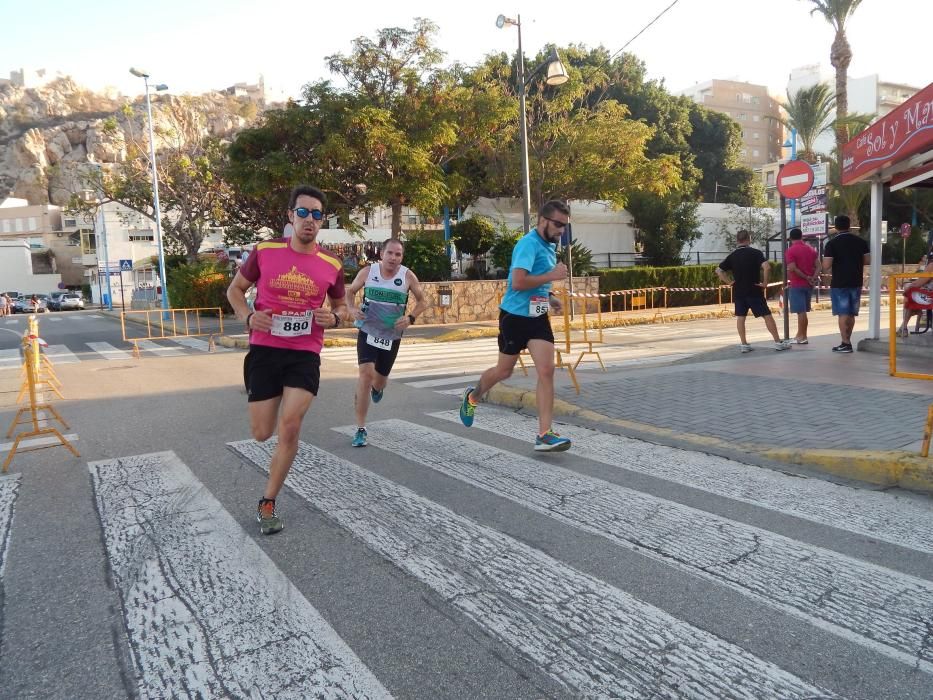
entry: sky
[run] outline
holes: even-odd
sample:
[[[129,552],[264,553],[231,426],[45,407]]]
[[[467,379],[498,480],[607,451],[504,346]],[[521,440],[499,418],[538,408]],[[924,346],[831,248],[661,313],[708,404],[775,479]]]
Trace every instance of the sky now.
[[[488,53],[517,50],[516,27],[496,28],[496,16],[521,17],[525,56],[534,56],[545,44],[603,46],[615,53],[672,3],[676,3],[626,49],[645,62],[649,79],[662,79],[672,92],[712,79],[735,79],[768,86],[774,95],[785,95],[788,74],[793,68],[822,62],[828,69],[833,30],[820,16],[810,16],[810,0],[581,0],[569,2],[514,0],[510,3],[473,0],[466,2],[407,0],[318,4],[285,0],[161,0],[151,3],[110,0],[88,0],[77,5],[63,0],[0,0],[0,78],[17,68],[40,69],[71,75],[80,83],[97,91],[109,86],[130,97],[143,92],[142,80],[129,75],[131,65],[148,71],[154,82],[168,84],[170,93],[198,93],[242,82],[256,83],[261,73],[272,95],[299,97],[303,84],[330,77],[323,58],[334,53],[349,53],[353,38],[373,35],[380,28],[397,26],[411,28],[415,17],[428,17],[440,27],[435,43],[446,53],[446,61],[476,65]],[[846,29],[854,57],[848,73],[853,78],[877,73],[882,80],[924,87],[933,80],[933,61],[926,50],[933,21],[933,3],[928,0],[863,0]]]

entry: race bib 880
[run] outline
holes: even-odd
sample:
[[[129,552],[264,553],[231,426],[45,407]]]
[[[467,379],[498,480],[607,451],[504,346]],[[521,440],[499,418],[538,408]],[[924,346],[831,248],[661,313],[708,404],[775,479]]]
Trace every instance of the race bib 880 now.
[[[313,312],[309,310],[305,312],[285,312],[282,314],[273,314],[271,334],[280,337],[297,337],[307,335],[311,333],[313,329]]]

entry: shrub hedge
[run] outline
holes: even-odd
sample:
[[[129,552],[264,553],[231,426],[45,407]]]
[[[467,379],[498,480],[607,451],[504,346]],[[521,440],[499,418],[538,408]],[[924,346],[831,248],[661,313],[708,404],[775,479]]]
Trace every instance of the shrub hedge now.
[[[200,308],[221,307],[226,315],[233,312],[226,297],[226,290],[231,280],[230,272],[225,264],[213,262],[199,262],[192,265],[181,265],[168,271],[169,282],[168,286],[170,303],[173,308]]]
[[[713,264],[664,267],[637,266],[615,269],[598,270],[600,293],[607,293],[611,291],[648,288],[652,287],[687,288],[718,287],[720,283],[714,271],[717,266]],[[710,304],[718,303],[718,295],[716,290],[699,292],[668,292],[668,307]],[[772,262],[769,278],[769,282],[782,281],[782,264]],[[776,292],[771,290],[767,296],[773,297]]]

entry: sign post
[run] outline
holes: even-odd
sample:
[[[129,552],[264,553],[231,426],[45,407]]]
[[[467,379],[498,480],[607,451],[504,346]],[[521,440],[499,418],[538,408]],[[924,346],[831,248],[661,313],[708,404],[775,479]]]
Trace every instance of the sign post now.
[[[910,237],[912,230],[911,224],[907,223],[902,223],[899,229],[899,232],[902,239],[902,273],[905,273],[906,259],[906,240]]]
[[[780,202],[781,212],[782,254],[784,313],[784,339],[789,340],[789,303],[787,291],[788,282],[786,257],[787,247],[787,233],[785,207],[786,199],[796,200],[808,193],[814,182],[814,171],[806,161],[800,160],[792,160],[780,166],[777,179],[777,188],[781,196]]]

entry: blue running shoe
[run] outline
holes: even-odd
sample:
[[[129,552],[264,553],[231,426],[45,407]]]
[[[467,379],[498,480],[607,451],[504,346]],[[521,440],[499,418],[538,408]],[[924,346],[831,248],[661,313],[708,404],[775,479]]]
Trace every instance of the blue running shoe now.
[[[378,403],[383,399],[384,390],[377,390],[373,387],[371,387],[371,398],[373,403]]]
[[[551,429],[546,434],[537,436],[535,442],[535,451],[544,451],[555,452],[568,450],[571,446],[571,440],[567,438],[562,437]]]
[[[356,432],[352,441],[351,445],[354,447],[362,447],[367,445],[367,432],[365,428],[360,427]]]
[[[476,405],[469,400],[469,397],[474,389],[474,387],[470,386],[465,391],[462,397],[460,409],[460,418],[464,426],[469,427],[473,425]]]

